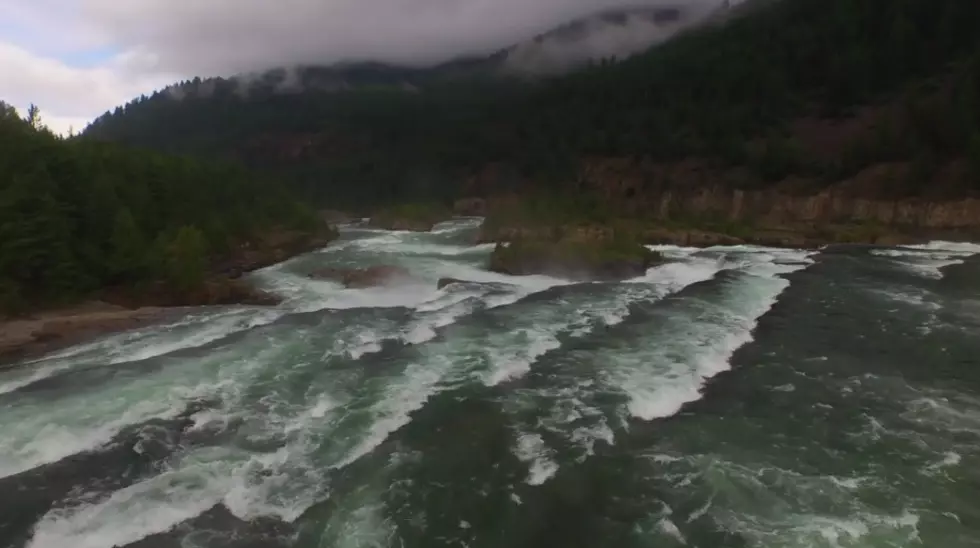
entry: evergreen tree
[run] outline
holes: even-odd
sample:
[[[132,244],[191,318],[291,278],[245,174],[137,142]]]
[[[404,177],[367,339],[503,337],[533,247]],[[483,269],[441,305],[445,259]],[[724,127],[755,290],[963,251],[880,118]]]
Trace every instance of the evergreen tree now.
[[[970,142],[968,159],[970,172],[974,188],[980,189],[980,131],[977,131],[972,138]]]
[[[120,281],[130,281],[142,278],[147,266],[147,241],[128,208],[124,207],[116,212],[110,243],[109,268],[112,276]]]
[[[276,227],[286,229],[301,225],[313,232],[303,209],[276,185],[267,183],[237,166],[208,164],[196,160],[129,149],[84,138],[63,140],[23,119],[5,102],[0,107],[0,313],[22,308],[52,305],[83,297],[109,285],[131,286],[154,280],[172,280],[184,287],[193,287],[203,279],[211,262],[208,252],[227,253],[230,242],[248,241],[254,234]],[[160,246],[147,246],[148,241],[162,240]],[[172,227],[195,227],[178,231]]]
[[[179,229],[171,242],[167,245],[166,254],[166,262],[168,279],[178,290],[193,290],[200,287],[204,282],[207,270],[207,251],[206,240],[202,232],[196,226],[184,226]]]
[[[40,112],[40,108],[36,105],[32,103],[28,108],[27,115],[26,119],[33,129],[39,131],[43,128],[43,124],[41,118]]]

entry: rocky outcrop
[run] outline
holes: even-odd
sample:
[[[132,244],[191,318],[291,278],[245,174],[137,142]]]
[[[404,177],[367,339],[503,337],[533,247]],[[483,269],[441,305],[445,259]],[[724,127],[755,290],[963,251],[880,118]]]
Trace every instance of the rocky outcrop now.
[[[488,205],[486,200],[482,198],[466,198],[455,201],[453,209],[454,214],[462,216],[486,216],[488,211]]]
[[[275,306],[283,300],[276,295],[260,290],[240,277],[247,272],[281,262],[293,256],[324,247],[337,237],[337,233],[325,225],[315,232],[273,230],[252,242],[242,244],[229,255],[214,261],[211,276],[194,289],[178,289],[162,281],[139,286],[106,288],[100,292],[101,300],[24,317],[0,318],[0,362],[7,362],[44,353],[100,335],[130,329],[158,321],[179,312],[180,307],[223,305]]]
[[[448,208],[440,204],[405,204],[376,211],[369,219],[368,226],[386,230],[425,232],[431,231],[436,224],[451,219],[453,214]]]
[[[437,289],[442,289],[449,285],[456,284],[474,283],[463,280],[452,278],[440,278],[437,283]]]
[[[325,225],[318,232],[308,232],[281,230],[271,231],[252,242],[243,242],[226,257],[219,259],[215,266],[215,273],[232,278],[240,277],[244,273],[277,264],[295,256],[325,247],[339,236],[337,231]]]
[[[955,160],[938,171],[935,182],[910,184],[913,172],[907,163],[876,164],[836,184],[794,176],[775,184],[763,182],[745,168],[724,169],[693,157],[669,165],[630,158],[594,158],[583,161],[578,177],[568,188],[593,196],[614,221],[590,229],[589,239],[608,239],[603,230],[654,244],[697,246],[748,244],[790,247],[816,247],[835,243],[904,244],[930,239],[980,239],[980,199],[952,182],[965,180],[965,167]],[[487,219],[478,238],[481,243],[512,240],[555,238],[570,230],[583,230],[571,219],[547,221],[521,212],[521,201],[504,192],[488,200]],[[903,188],[919,189],[920,195],[914,197],[904,194]]]
[[[321,210],[319,213],[319,217],[328,225],[332,226],[336,225],[352,223],[360,219],[360,218],[346,212],[337,210]]]
[[[879,164],[868,168],[849,179],[827,186],[820,182],[797,178],[784,181],[761,190],[749,190],[743,187],[752,185],[751,176],[741,170],[719,171],[693,159],[667,166],[626,159],[602,159],[586,162],[579,182],[581,186],[592,190],[625,215],[661,221],[698,218],[742,222],[768,227],[838,224],[877,225],[899,229],[912,233],[922,230],[980,230],[980,199],[969,197],[954,199],[935,197],[894,197],[896,182],[909,178],[909,166],[902,164]]]
[[[512,275],[544,274],[584,280],[619,280],[639,276],[663,260],[660,255],[647,249],[638,243],[630,241],[587,241],[568,239],[554,240],[535,240],[519,239],[506,244],[499,242],[491,255],[489,267],[491,271]]]
[[[191,289],[178,289],[164,282],[158,282],[137,288],[117,288],[105,291],[102,296],[103,300],[112,305],[131,310],[149,307],[179,307],[231,305],[275,306],[282,301],[280,297],[257,288],[244,279],[221,276],[215,276],[206,280],[198,287]]]
[[[132,310],[102,302],[92,302],[68,309],[60,310],[17,319],[0,320],[0,369],[4,368],[3,363],[39,355],[102,334],[134,328],[164,319],[168,313],[166,309],[150,307],[141,308]]]
[[[386,230],[398,231],[427,232],[431,231],[438,221],[431,219],[416,219],[392,217],[371,217],[367,224],[371,227]]]
[[[440,278],[437,283],[437,289],[442,289],[450,285],[459,284],[472,287],[476,286],[477,287],[482,286],[488,288],[499,287],[503,285],[509,285],[498,282],[491,282],[467,280],[445,277],[447,278]]]
[[[647,244],[663,244],[694,247],[707,247],[719,245],[738,245],[746,243],[745,239],[723,233],[692,229],[674,229],[658,227],[639,229],[635,235],[643,242]]]
[[[409,278],[410,274],[406,269],[396,266],[379,265],[363,268],[335,268],[331,267],[320,269],[311,273],[310,278],[338,282],[349,288],[366,288],[386,285],[400,280]]]
[[[734,226],[715,230],[697,228],[679,227],[674,224],[662,224],[655,221],[643,222],[630,220],[615,222],[607,226],[585,228],[578,226],[502,226],[482,229],[479,238],[481,243],[514,241],[523,239],[542,240],[552,240],[562,233],[578,234],[584,241],[607,242],[620,238],[631,239],[648,245],[659,244],[689,247],[704,247],[748,244],[772,247],[803,248],[815,248],[830,244],[847,243],[865,243],[879,245],[896,245],[918,243],[930,239],[921,233],[913,235],[908,232],[871,225],[849,224],[818,224],[775,227]],[[936,237],[952,237],[956,235],[945,236],[935,232]]]

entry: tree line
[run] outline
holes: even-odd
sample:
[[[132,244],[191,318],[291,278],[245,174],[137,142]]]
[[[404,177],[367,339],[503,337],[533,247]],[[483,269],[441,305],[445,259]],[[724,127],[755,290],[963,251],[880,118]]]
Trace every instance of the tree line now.
[[[69,302],[107,287],[132,287],[162,281],[178,289],[189,289],[205,280],[214,261],[273,225],[309,228],[314,220],[313,212],[293,199],[281,186],[262,180],[235,164],[204,162],[193,158],[136,150],[88,139],[58,137],[42,126],[36,107],[23,120],[12,107],[0,101],[0,312],[14,312],[42,304],[56,305]]]
[[[703,25],[645,53],[615,63],[603,61],[567,76],[531,82],[461,78],[431,83],[416,91],[393,88],[243,97],[228,86],[177,101],[163,93],[141,99],[96,120],[85,132],[88,137],[133,143],[165,150],[226,157],[281,176],[303,195],[348,206],[425,199],[446,199],[459,195],[463,179],[488,164],[505,163],[517,174],[512,181],[555,191],[568,190],[583,157],[614,156],[669,162],[694,156],[725,166],[745,166],[754,175],[752,184],[765,186],[797,173],[830,184],[874,162],[897,157],[914,162],[914,177],[900,185],[902,192],[913,195],[928,189],[928,175],[949,160],[969,159],[980,173],[980,36],[975,27],[980,18],[980,3],[973,0],[786,0],[775,2],[756,1],[727,21]],[[880,139],[852,144],[849,153],[826,161],[805,157],[789,128],[797,117],[846,118],[861,105],[895,101],[904,94],[905,114],[892,126],[877,129]],[[962,192],[978,192],[975,178],[963,181]]]

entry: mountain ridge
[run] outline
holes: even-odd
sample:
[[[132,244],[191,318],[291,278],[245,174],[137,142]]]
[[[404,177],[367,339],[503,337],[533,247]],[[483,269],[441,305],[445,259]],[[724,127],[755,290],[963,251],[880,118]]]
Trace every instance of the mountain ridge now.
[[[973,172],[980,173],[980,40],[969,23],[980,19],[980,5],[968,0],[951,0],[935,7],[911,0],[759,0],[734,5],[709,22],[617,63],[600,62],[562,76],[537,80],[467,80],[426,87],[426,94],[382,87],[343,91],[324,99],[313,94],[281,95],[247,103],[233,97],[180,103],[152,101],[93,129],[90,136],[201,154],[227,155],[289,180],[313,202],[328,197],[359,207],[407,201],[450,201],[475,191],[463,182],[495,165],[505,166],[478,191],[483,196],[513,192],[582,195],[582,199],[622,208],[623,200],[656,201],[662,189],[678,185],[709,188],[717,183],[736,191],[784,189],[816,195],[862,173],[882,173],[889,181],[859,185],[868,200],[933,200],[927,197],[942,188],[944,200],[973,197],[978,188]],[[639,181],[617,200],[583,181],[589,161],[625,158],[638,164],[663,166],[616,176]],[[662,179],[684,162],[702,165],[713,180],[682,174],[668,185]],[[879,170],[875,167],[897,163],[901,170]]]
[[[604,10],[562,24],[548,31],[484,55],[467,55],[432,64],[414,65],[391,63],[375,60],[344,61],[325,65],[311,64],[287,66],[223,77],[197,77],[170,85],[152,95],[161,94],[179,100],[191,96],[207,98],[215,93],[234,93],[244,98],[254,95],[285,94],[302,92],[325,93],[380,87],[413,91],[429,84],[464,79],[552,76],[568,72],[590,62],[597,62],[609,57],[627,57],[668,38],[675,33],[718,13],[705,7],[666,2],[658,6],[638,6]],[[604,49],[590,51],[588,44],[567,60],[562,58],[562,49],[574,47],[576,43],[604,39],[596,34],[614,35],[618,31],[631,31],[632,35],[625,40],[610,40]],[[630,29],[630,24],[640,21],[648,23],[645,27]]]

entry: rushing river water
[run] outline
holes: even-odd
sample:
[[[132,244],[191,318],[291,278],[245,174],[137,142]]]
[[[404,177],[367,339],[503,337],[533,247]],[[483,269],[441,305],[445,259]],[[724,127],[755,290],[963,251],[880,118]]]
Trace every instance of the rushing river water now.
[[[942,243],[902,249],[838,248],[812,252],[751,247],[661,248],[674,261],[627,282],[577,284],[550,277],[508,277],[483,270],[491,247],[471,245],[479,221],[460,219],[423,234],[348,228],[331,247],[253,274],[256,282],[287,297],[278,308],[235,307],[192,312],[175,323],[111,336],[0,374],[0,546],[41,548],[176,547],[703,547],[980,547],[980,255],[980,245]],[[417,280],[384,289],[350,290],[303,276],[319,266],[404,265]],[[440,276],[481,282],[435,289]]]

